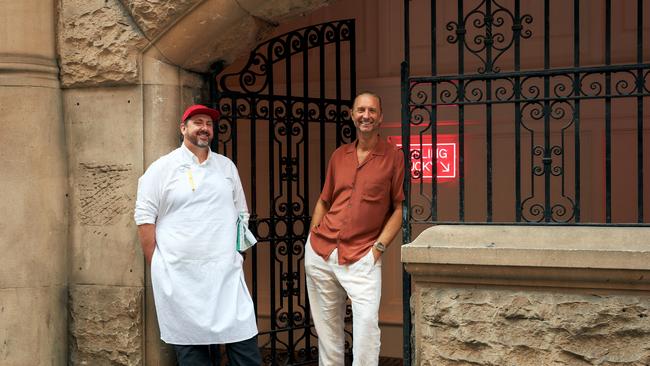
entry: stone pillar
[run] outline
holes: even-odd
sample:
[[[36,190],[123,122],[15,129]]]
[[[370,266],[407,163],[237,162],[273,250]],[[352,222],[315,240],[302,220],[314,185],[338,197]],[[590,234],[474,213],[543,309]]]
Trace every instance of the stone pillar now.
[[[437,226],[427,229],[412,243],[402,247],[402,259],[414,282],[411,301],[413,334],[413,365],[536,365],[646,365],[650,363],[650,276],[650,228],[527,226],[460,226]]]
[[[0,267],[0,365],[66,365],[66,328],[67,196],[65,141],[55,48],[55,5],[53,0],[0,0],[0,120],[3,130],[0,134],[0,249],[2,260]]]

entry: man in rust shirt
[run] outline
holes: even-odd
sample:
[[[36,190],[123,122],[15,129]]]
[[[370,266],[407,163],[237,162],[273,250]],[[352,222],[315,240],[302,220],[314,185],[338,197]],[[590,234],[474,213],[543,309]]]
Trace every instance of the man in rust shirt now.
[[[344,323],[346,296],[351,299],[353,316],[353,365],[377,365],[380,351],[380,332],[378,324],[378,314],[381,292],[381,256],[401,228],[402,214],[404,164],[402,152],[379,136],[378,131],[383,119],[380,97],[373,93],[363,92],[355,98],[351,115],[359,138],[355,142],[339,147],[331,157],[324,186],[313,213],[311,232],[305,250],[305,268],[307,285],[312,314],[319,340],[319,366],[344,366]]]

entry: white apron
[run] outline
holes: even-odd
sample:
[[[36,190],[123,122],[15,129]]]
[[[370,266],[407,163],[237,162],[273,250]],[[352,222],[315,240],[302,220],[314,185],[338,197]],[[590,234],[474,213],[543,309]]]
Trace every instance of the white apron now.
[[[156,225],[156,237],[157,245],[153,255],[151,270],[153,291],[162,340],[170,344],[186,345],[230,343],[248,339],[257,334],[253,303],[246,285],[242,268],[243,258],[235,249],[237,212],[233,200],[234,180],[230,177],[225,177],[222,171],[214,166],[216,162],[212,161],[213,166],[192,164],[182,165],[173,173],[163,193],[163,200],[169,204],[167,213]]]

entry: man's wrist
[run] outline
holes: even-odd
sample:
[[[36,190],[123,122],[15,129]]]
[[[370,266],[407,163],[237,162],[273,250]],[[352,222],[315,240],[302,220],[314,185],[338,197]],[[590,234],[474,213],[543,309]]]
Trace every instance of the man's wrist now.
[[[373,248],[379,252],[383,254],[386,250],[386,246],[380,241],[376,241],[373,245]]]

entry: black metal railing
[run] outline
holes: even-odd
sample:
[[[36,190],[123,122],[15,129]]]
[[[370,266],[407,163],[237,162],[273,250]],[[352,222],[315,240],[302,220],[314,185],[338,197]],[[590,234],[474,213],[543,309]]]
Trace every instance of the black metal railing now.
[[[451,182],[439,183],[438,169],[432,169],[429,181],[420,170],[412,169],[410,178],[405,181],[411,197],[407,219],[414,223],[461,222],[562,223],[572,224],[589,223],[644,223],[644,135],[649,133],[644,123],[644,103],[650,95],[648,75],[650,63],[643,59],[643,0],[636,1],[636,46],[630,53],[628,63],[612,64],[612,39],[620,36],[612,31],[612,2],[604,1],[605,24],[601,35],[604,45],[603,65],[580,66],[581,23],[590,20],[580,16],[580,1],[573,1],[573,65],[568,67],[551,67],[551,28],[554,24],[551,14],[551,1],[545,1],[543,7],[543,69],[522,69],[522,41],[532,38],[533,32],[528,27],[535,23],[531,14],[522,14],[520,1],[514,1],[514,11],[503,6],[497,0],[471,1],[472,7],[466,10],[464,1],[458,0],[457,19],[446,21],[447,42],[457,47],[456,73],[437,75],[437,23],[441,17],[436,14],[436,1],[431,1],[431,76],[413,76],[409,74],[409,55],[407,50],[403,67],[404,109],[403,140],[409,166],[424,164],[425,154],[420,147],[425,140],[436,146],[440,134],[451,133],[457,137],[457,177]],[[622,117],[621,108],[630,108],[629,99],[636,108],[635,142],[630,145],[623,134],[631,132],[613,119]],[[496,155],[495,137],[510,134],[511,155]],[[440,126],[440,113],[443,108],[455,109],[454,126]],[[494,171],[497,166],[512,182],[507,184],[508,192],[496,186]],[[585,114],[584,105],[603,110],[599,118],[589,115],[590,125],[580,124]],[[634,172],[625,175],[615,174],[616,166],[636,159]],[[447,200],[441,208],[441,190],[457,197],[455,204]],[[482,186],[482,197],[478,197],[477,185],[470,181],[468,164],[482,176],[473,173],[471,178]],[[475,146],[478,135],[482,157],[467,143],[471,132]],[[476,72],[466,73],[467,57],[474,57]],[[601,144],[601,150],[585,151],[585,135],[590,145]],[[622,201],[634,201],[634,216]],[[585,179],[589,175],[602,175],[602,182]],[[632,189],[621,183],[631,179],[637,183]],[[593,203],[602,195],[602,210]],[[506,54],[513,61],[509,66],[503,63]],[[594,141],[593,134],[602,135],[603,141]],[[469,195],[479,204],[468,204]],[[432,165],[440,164],[434,153]],[[584,199],[589,199],[590,205],[585,209]],[[601,160],[604,167],[594,166]],[[585,196],[585,187],[592,193]]]
[[[644,54],[644,37],[648,37],[644,14],[650,5],[648,0],[613,2],[609,0],[586,2],[582,1],[458,0],[454,2],[431,0],[428,5],[429,24],[410,24],[410,12],[415,5],[421,20],[425,3],[404,0],[405,53],[402,68],[402,141],[406,166],[412,168],[405,178],[404,243],[410,242],[415,233],[434,223],[484,223],[602,225],[648,225],[648,203],[644,191],[650,184],[644,174],[649,168],[645,141],[650,135],[644,107],[650,100],[650,60]],[[431,46],[429,55],[418,50],[418,59],[412,59],[410,37],[418,35],[421,45],[426,38]],[[410,278],[404,274],[404,321],[409,323]],[[441,156],[439,143],[450,139],[456,149],[453,157]],[[404,327],[405,364],[410,363],[410,328]],[[441,169],[451,165],[456,168],[454,176],[441,178]]]

